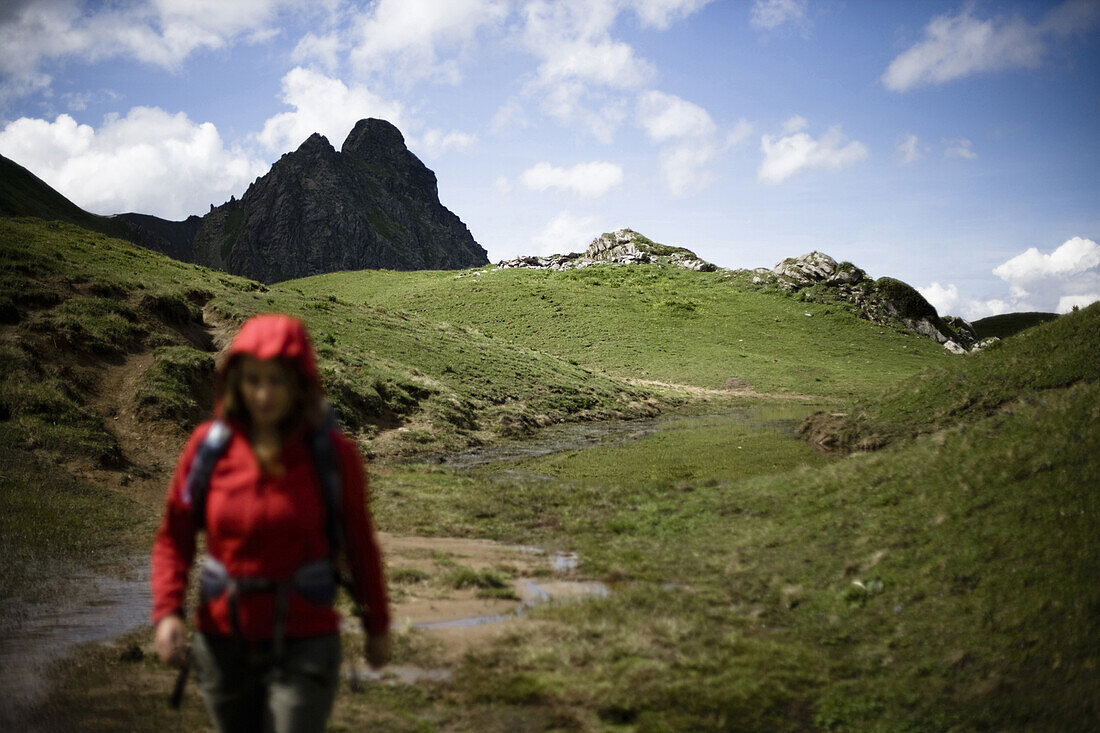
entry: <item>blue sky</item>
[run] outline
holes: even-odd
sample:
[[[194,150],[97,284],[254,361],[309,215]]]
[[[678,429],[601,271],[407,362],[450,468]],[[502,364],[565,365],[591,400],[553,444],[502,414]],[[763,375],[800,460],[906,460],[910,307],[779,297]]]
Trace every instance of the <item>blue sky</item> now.
[[[382,116],[398,125],[412,150],[438,175],[441,202],[461,217],[493,259],[581,250],[598,233],[626,226],[726,267],[758,267],[815,249],[918,286],[940,311],[974,318],[1015,310],[1064,310],[1100,299],[1100,0],[1045,2],[794,0],[403,0],[290,2],[286,0],[155,0],[135,1],[15,0],[0,7],[0,152],[24,165],[80,205],[99,214],[138,211],[179,219],[240,194],[282,154],[319,130],[338,148],[357,118]]]

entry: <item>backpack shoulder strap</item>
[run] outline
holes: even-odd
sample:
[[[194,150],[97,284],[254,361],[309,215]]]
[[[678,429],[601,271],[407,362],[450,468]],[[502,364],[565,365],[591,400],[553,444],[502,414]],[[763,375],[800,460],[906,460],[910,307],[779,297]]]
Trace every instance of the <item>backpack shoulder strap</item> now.
[[[343,512],[343,478],[336,447],[331,433],[336,426],[335,416],[330,405],[327,408],[327,416],[323,423],[309,438],[309,445],[313,458],[326,511],[326,533],[332,554],[337,557],[344,554],[345,544],[341,519]]]
[[[196,530],[205,529],[206,501],[210,480],[215,464],[224,453],[232,437],[232,430],[223,420],[214,420],[203,439],[189,467],[182,495],[183,503],[192,507],[192,513]]]

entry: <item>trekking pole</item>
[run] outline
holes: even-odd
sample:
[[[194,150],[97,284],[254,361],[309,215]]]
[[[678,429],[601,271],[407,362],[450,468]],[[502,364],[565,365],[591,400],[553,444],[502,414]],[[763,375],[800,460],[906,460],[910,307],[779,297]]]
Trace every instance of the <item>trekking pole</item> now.
[[[191,651],[188,649],[185,660],[179,671],[170,697],[168,703],[170,709],[177,710],[180,708],[183,694],[190,670],[192,662]]]

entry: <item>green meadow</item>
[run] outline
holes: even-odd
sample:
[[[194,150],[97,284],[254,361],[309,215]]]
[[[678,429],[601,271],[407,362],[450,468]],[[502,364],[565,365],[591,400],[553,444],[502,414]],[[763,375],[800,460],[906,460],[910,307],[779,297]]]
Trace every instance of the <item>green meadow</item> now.
[[[5,597],[27,596],[34,564],[60,560],[103,566],[106,557],[145,550],[159,509],[158,492],[139,490],[133,447],[111,424],[112,410],[133,411],[145,431],[172,442],[207,411],[215,342],[251,313],[275,310],[300,314],[312,329],[327,387],[343,422],[372,460],[372,507],[379,528],[393,535],[482,538],[578,554],[578,576],[605,583],[608,596],[531,608],[520,622],[473,645],[446,680],[342,688],[330,730],[912,731],[1093,730],[1100,724],[1100,554],[1096,478],[1100,473],[1100,305],[1036,326],[978,353],[953,357],[928,339],[870,324],[841,309],[759,290],[742,276],[638,265],[570,271],[361,272],[325,275],[270,287],[178,262],[67,224],[0,219],[0,443],[0,539]],[[150,659],[147,628],[109,645],[92,645],[57,671],[42,721],[80,720],[84,730],[194,728],[205,722],[193,692],[181,717],[163,705],[173,674]],[[398,628],[394,665],[436,668],[443,654],[408,628]],[[506,598],[505,576],[455,566],[442,582]],[[460,451],[542,445],[547,448],[453,466],[444,459]],[[103,384],[142,358],[133,394],[104,395]],[[145,649],[144,659],[119,654],[133,644]],[[572,442],[569,431],[583,426],[591,439]],[[392,582],[418,582],[407,570]]]

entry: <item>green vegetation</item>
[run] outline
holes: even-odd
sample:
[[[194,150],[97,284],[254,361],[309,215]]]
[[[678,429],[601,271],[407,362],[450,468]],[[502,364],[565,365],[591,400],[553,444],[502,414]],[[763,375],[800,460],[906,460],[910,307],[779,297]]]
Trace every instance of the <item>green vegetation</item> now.
[[[989,416],[1020,403],[1031,404],[1042,400],[1051,390],[1064,389],[1080,381],[1093,382],[1100,376],[1100,365],[1095,348],[1095,334],[1100,328],[1100,309],[1094,306],[1058,319],[1040,328],[1033,328],[942,367],[925,371],[920,377],[857,403],[849,418],[838,421],[827,415],[818,416],[820,430],[835,432],[835,447],[852,448],[870,436],[875,444],[950,427],[973,418]]]
[[[136,404],[143,417],[168,419],[180,422],[189,427],[196,425],[209,413],[215,375],[214,358],[209,354],[187,346],[166,346],[156,349],[154,364],[142,375],[135,397]]]
[[[568,360],[609,376],[720,388],[731,378],[740,378],[760,392],[781,392],[848,397],[890,385],[925,366],[948,361],[952,357],[931,340],[872,324],[839,307],[805,303],[779,293],[762,293],[729,273],[697,273],[674,267],[602,265],[562,272],[518,269],[473,273],[364,271],[328,274],[276,285],[272,291],[297,291],[320,298],[330,293],[349,303],[403,310],[457,328],[472,328],[485,335]]]
[[[366,272],[332,274],[271,287],[180,263],[75,227],[32,220],[1,220],[0,230],[0,531],[4,594],[23,591],[42,562],[99,559],[132,545],[160,507],[67,475],[63,464],[125,465],[107,416],[120,397],[102,393],[105,376],[141,357],[151,364],[127,400],[146,417],[191,422],[208,407],[194,388],[210,376],[212,343],[201,317],[229,328],[257,311],[298,313],[311,325],[327,387],[342,420],[368,448],[387,457],[373,468],[373,508],[379,527],[393,534],[485,538],[579,553],[579,575],[607,583],[609,596],[532,608],[502,635],[484,638],[458,663],[452,681],[374,684],[340,694],[333,729],[441,730],[1092,730],[1100,719],[1096,649],[1100,649],[1100,554],[1095,477],[1100,474],[1100,306],[1091,306],[964,357],[951,356],[932,341],[863,322],[845,309],[754,289],[743,274],[690,272],[661,266],[598,266],[575,271]],[[127,661],[96,646],[66,673],[61,719],[77,708],[104,729],[156,730],[179,723],[162,706],[170,675],[151,661]],[[397,461],[527,434],[564,420],[649,415],[669,406],[683,407],[589,446],[461,469]],[[503,597],[511,593],[507,568],[477,569],[453,563],[392,573],[395,597],[418,585]],[[816,394],[831,411],[807,423],[813,443],[878,450],[837,458],[796,439],[795,424],[817,407],[805,401],[721,397],[723,386],[747,384],[759,392]],[[414,631],[397,635],[395,663],[432,669],[454,663]],[[701,387],[708,402],[656,398],[635,379]],[[186,725],[203,720],[191,694]]]

